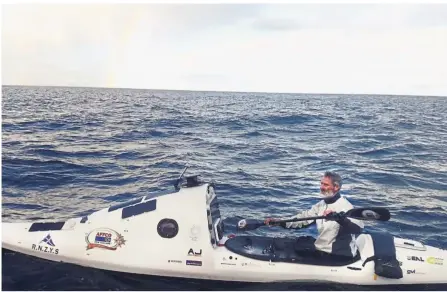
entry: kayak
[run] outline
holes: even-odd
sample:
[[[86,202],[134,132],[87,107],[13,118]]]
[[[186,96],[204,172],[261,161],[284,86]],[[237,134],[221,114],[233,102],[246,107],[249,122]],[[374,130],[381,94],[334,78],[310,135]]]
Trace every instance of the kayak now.
[[[72,218],[65,221],[47,221],[2,223],[2,248],[52,261],[69,263],[82,266],[113,271],[146,275],[243,282],[317,282],[362,285],[447,284],[447,251],[412,240],[381,233],[361,233],[356,240],[358,252],[354,258],[338,259],[316,255],[299,253],[296,248],[297,237],[272,237],[248,235],[244,233],[227,234],[222,221],[217,194],[213,183],[201,181],[197,175],[182,178],[184,171],[174,184],[175,190],[157,194],[151,194],[138,199],[111,206],[82,217]],[[370,220],[374,220],[370,213],[362,211]]]

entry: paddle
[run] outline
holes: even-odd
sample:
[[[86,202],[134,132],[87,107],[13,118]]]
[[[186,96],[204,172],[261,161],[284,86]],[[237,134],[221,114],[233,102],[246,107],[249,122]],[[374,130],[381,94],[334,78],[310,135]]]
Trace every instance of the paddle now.
[[[349,210],[346,212],[335,213],[331,213],[325,216],[319,216],[300,218],[295,218],[284,220],[272,221],[273,224],[310,220],[320,219],[335,220],[337,221],[344,218],[348,217],[350,218],[368,221],[388,221],[391,216],[389,210],[385,208],[379,207],[373,207],[369,208],[356,208]],[[264,220],[252,219],[243,219],[238,222],[237,229],[242,230],[253,230],[265,225]]]

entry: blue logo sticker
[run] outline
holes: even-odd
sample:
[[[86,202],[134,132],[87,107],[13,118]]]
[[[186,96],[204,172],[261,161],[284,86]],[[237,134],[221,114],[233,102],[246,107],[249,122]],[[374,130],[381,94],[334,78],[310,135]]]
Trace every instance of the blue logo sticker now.
[[[55,246],[54,242],[53,242],[51,237],[49,233],[45,238],[40,241],[39,244],[43,242],[50,246],[54,246],[53,247]]]
[[[32,244],[31,249],[34,250],[47,253],[56,254],[56,255],[59,254],[59,249],[55,248],[54,249],[55,245],[52,239],[50,234],[49,234],[41,240],[36,246],[36,244]]]

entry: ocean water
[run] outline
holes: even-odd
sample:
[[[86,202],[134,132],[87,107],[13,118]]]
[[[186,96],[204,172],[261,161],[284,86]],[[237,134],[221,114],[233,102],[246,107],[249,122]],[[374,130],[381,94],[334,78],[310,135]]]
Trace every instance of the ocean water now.
[[[326,170],[338,171],[344,179],[343,192],[355,206],[384,206],[390,209],[393,218],[387,223],[367,223],[367,230],[382,230],[398,236],[414,239],[436,247],[447,248],[447,97],[360,95],[329,95],[208,92],[56,87],[27,87],[3,86],[2,91],[2,222],[46,219],[65,219],[86,214],[113,204],[146,195],[150,192],[172,190],[172,182],[188,164],[187,174],[201,174],[203,179],[215,182],[225,226],[230,232],[240,217],[260,218],[291,215],[316,203],[319,198],[319,180]],[[287,284],[265,285],[234,283],[217,284],[207,281],[140,276],[102,271],[37,259],[2,249],[2,286],[4,290],[250,290],[350,290],[350,285]],[[254,234],[283,235],[315,235],[317,230],[288,231],[271,228],[259,228]]]

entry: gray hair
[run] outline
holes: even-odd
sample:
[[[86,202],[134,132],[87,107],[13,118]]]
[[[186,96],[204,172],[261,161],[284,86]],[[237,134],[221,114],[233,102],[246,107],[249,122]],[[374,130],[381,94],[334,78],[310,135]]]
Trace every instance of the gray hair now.
[[[334,172],[332,172],[328,171],[324,173],[324,177],[329,177],[334,185],[338,185],[341,189],[342,185],[342,180],[341,176]]]

